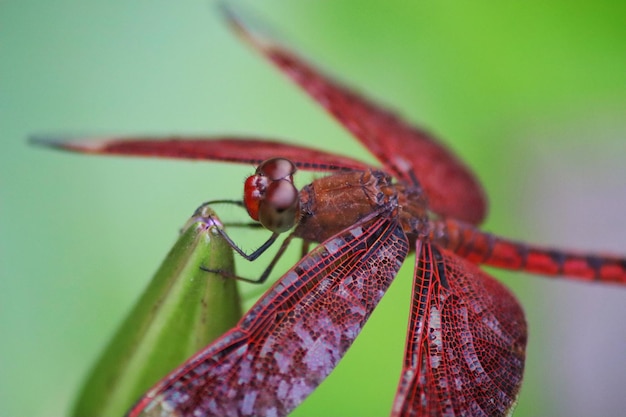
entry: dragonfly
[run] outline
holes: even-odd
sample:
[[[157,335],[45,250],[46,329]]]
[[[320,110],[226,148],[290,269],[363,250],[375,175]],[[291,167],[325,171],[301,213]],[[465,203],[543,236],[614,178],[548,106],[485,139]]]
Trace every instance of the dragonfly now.
[[[333,370],[357,336],[410,253],[414,252],[413,288],[402,369],[390,415],[395,416],[504,416],[512,414],[522,382],[528,329],[521,305],[505,286],[481,269],[481,265],[607,284],[626,284],[626,257],[572,252],[522,243],[484,232],[477,228],[487,214],[487,199],[479,182],[467,166],[432,135],[412,125],[363,96],[337,82],[275,40],[250,29],[239,17],[226,9],[225,17],[236,33],[317,102],[376,157],[383,167],[375,167],[354,159],[310,147],[263,139],[236,137],[112,137],[86,141],[47,141],[48,146],[83,153],[208,160],[257,165],[257,170],[245,183],[243,203],[251,217],[272,232],[264,251],[281,233],[289,232],[274,261],[294,237],[319,244],[279,278],[231,330],[189,359],[146,393],[129,411],[129,417],[160,415],[185,416],[285,416],[295,409]],[[297,191],[292,180],[296,170],[328,173]],[[236,249],[251,260],[262,251],[248,255]]]

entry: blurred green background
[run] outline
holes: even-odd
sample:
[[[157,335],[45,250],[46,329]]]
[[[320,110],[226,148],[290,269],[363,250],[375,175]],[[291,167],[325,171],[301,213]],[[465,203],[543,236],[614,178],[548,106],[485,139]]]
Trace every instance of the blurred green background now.
[[[0,392],[0,416],[65,416],[87,371],[166,253],[189,215],[205,199],[238,198],[243,180],[253,167],[218,164],[80,156],[37,149],[25,143],[30,134],[191,133],[235,133],[284,138],[373,161],[372,157],[320,110],[228,31],[212,3],[204,0],[162,1],[8,1],[0,2]],[[477,2],[335,1],[295,2],[278,0],[242,2],[306,55],[345,82],[391,106],[413,121],[434,131],[475,169],[490,195],[491,209],[486,228],[504,235],[546,244],[626,253],[624,210],[626,206],[626,69],[624,3],[619,1],[577,2]],[[623,416],[623,388],[626,384],[626,291],[620,288],[595,286],[496,272],[515,290],[526,310],[530,328],[526,378],[515,416]],[[344,361],[295,414],[303,416],[380,416],[389,414],[400,366],[409,305],[412,257]],[[250,249],[266,235],[239,231],[234,237]],[[254,265],[239,264],[242,275],[253,276],[268,259]],[[241,220],[242,213],[229,207],[221,209],[222,216]],[[259,288],[244,288],[249,297],[260,292]]]

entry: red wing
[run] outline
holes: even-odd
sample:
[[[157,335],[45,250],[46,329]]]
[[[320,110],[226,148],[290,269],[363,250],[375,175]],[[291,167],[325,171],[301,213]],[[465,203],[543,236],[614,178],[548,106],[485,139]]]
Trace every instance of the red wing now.
[[[202,137],[189,138],[177,137],[162,138],[154,137],[111,137],[107,138],[95,138],[76,141],[64,140],[34,139],[34,143],[59,149],[83,153],[154,157],[165,158],[210,160],[249,164],[256,166],[267,159],[279,156],[289,159],[301,170],[322,171],[347,170],[351,169],[362,170],[368,168],[367,164],[353,159],[311,148],[267,140],[240,138],[224,138]]]
[[[445,250],[441,250],[430,244],[423,244],[416,259],[413,303],[409,325],[403,370],[391,416],[507,416],[514,405],[522,382],[527,334],[524,314],[517,300],[504,286],[469,262]]]
[[[428,196],[431,209],[442,215],[456,218],[476,224],[484,219],[487,209],[486,197],[480,185],[470,170],[453,154],[429,134],[409,125],[399,118],[346,88],[330,80],[300,58],[268,39],[252,32],[227,9],[227,17],[236,30],[240,34],[319,103],[370,150],[384,165],[386,169],[401,179],[410,183],[414,182],[413,171]]]
[[[343,231],[316,248],[284,275],[242,319],[235,328],[200,352],[158,384],[130,411],[129,416],[134,417],[158,410],[174,410],[176,416],[284,416],[301,403],[332,370],[351,344],[398,271],[408,251],[408,241],[402,229],[394,219],[378,218],[366,227],[359,225]]]

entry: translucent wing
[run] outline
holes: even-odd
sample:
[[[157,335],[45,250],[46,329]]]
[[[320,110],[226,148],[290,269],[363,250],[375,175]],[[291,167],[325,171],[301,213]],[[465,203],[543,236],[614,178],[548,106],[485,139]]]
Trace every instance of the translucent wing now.
[[[58,149],[82,153],[185,159],[209,160],[249,164],[255,166],[268,159],[279,156],[289,159],[294,162],[299,169],[315,171],[328,171],[356,169],[361,170],[365,169],[369,166],[362,162],[346,157],[303,146],[294,145],[268,140],[229,137],[225,138],[211,137],[156,137],[113,137],[87,138],[79,140],[70,140],[51,138],[35,138],[31,140],[33,143]]]
[[[250,30],[229,10],[225,10],[227,17],[237,32],[301,87],[370,150],[379,159],[389,172],[410,183],[414,182],[413,173],[417,176],[429,199],[430,206],[435,212],[476,224],[484,219],[487,209],[486,197],[480,185],[470,170],[453,154],[429,134],[411,126],[391,113],[328,78],[297,56],[271,40]]]
[[[509,415],[514,405],[522,382],[527,334],[523,311],[515,298],[504,286],[469,262],[445,250],[441,250],[430,244],[423,244],[416,258],[413,304],[410,318],[403,370],[391,416],[487,416],[492,417]]]
[[[268,293],[245,315],[236,327],[184,364],[156,386],[130,411],[129,416],[159,415],[166,410],[176,416],[284,416],[299,404],[331,371],[357,336],[365,322],[395,276],[408,251],[408,241],[402,229],[394,219],[379,217],[365,227],[361,225],[352,227],[326,241],[306,256],[280,279]]]

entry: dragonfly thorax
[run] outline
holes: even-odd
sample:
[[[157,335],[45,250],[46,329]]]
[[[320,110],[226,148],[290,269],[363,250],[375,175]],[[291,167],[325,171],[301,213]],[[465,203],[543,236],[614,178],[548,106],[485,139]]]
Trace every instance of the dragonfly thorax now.
[[[300,237],[312,241],[321,242],[351,226],[377,211],[382,215],[398,216],[402,222],[403,205],[412,208],[410,213],[421,212],[426,220],[426,207],[420,202],[408,204],[406,196],[401,196],[397,185],[392,183],[391,178],[384,172],[372,169],[361,171],[351,171],[333,174],[316,180],[302,189],[300,193],[300,206],[301,216],[300,221],[294,233]],[[401,206],[400,201],[405,201]]]

